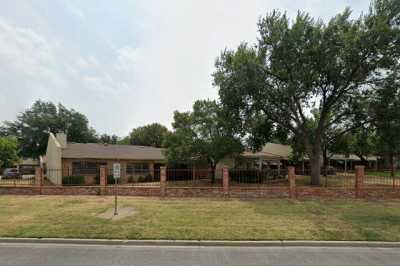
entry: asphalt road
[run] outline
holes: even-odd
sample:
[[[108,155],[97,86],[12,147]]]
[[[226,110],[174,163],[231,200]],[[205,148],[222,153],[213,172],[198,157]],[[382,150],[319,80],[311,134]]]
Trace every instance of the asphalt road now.
[[[316,265],[320,266],[327,265],[350,265],[354,266],[361,265],[400,265],[400,249],[387,248],[383,249],[373,248],[332,248],[272,247],[264,248],[258,247],[254,248],[246,247],[165,247],[143,246],[96,246],[48,244],[0,244],[0,266],[24,266],[29,265],[52,266],[66,266],[79,265],[92,266],[108,265],[112,266],[133,265],[169,265],[173,266],[180,265],[204,265],[208,266],[217,265],[238,265],[242,266],[253,265]]]

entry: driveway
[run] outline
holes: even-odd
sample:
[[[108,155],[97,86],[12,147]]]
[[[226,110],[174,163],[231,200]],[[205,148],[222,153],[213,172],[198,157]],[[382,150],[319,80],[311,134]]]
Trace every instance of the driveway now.
[[[96,246],[48,244],[0,244],[0,266],[24,266],[29,265],[54,266],[58,265],[62,266],[81,265],[90,266],[109,265],[113,266],[132,265],[162,265],[166,266],[187,265],[203,265],[207,266],[220,265],[236,265],[240,266],[255,265],[316,265],[320,266],[343,265],[350,265],[354,266],[361,265],[399,265],[400,257],[400,250],[389,248],[382,249],[376,248],[328,248],[274,247],[263,248],[239,247],[168,247],[146,246]]]

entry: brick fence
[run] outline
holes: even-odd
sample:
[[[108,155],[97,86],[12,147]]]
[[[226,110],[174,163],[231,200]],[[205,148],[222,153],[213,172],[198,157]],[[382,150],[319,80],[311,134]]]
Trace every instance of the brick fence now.
[[[294,167],[288,167],[288,186],[266,186],[260,187],[230,186],[229,172],[227,168],[223,169],[222,182],[222,186],[218,187],[167,187],[166,167],[161,167],[160,172],[160,185],[148,187],[128,186],[122,185],[118,186],[118,194],[122,196],[142,196],[167,197],[196,197],[235,198],[322,198],[337,199],[341,198],[345,199],[358,198],[379,199],[400,198],[400,188],[396,187],[390,188],[368,187],[364,185],[365,175],[364,166],[356,166],[354,187],[342,187],[332,188],[316,186],[296,186],[296,176]],[[34,186],[0,186],[0,195],[8,194],[19,195],[114,195],[114,185],[107,185],[106,177],[107,171],[103,168],[100,169],[100,185],[96,186],[65,186],[45,185],[42,169],[36,168],[35,182]]]

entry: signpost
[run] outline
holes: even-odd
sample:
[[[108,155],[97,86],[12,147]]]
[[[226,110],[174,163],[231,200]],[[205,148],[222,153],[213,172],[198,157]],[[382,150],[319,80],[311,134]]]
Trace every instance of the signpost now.
[[[118,179],[120,178],[121,174],[121,167],[120,163],[114,163],[113,166],[113,177],[115,181],[115,186],[114,190],[115,194],[115,204],[114,215],[118,215],[117,207],[117,203],[118,187]]]

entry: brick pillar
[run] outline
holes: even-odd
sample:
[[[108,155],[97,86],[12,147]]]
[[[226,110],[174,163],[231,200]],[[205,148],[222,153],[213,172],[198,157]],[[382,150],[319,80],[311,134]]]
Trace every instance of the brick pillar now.
[[[107,171],[106,166],[100,166],[100,193],[101,195],[105,195],[106,193],[107,177]]]
[[[160,167],[160,195],[161,197],[165,197],[166,195],[166,179],[167,175],[166,171],[166,167]]]
[[[227,167],[223,167],[223,191],[224,195],[228,195],[229,193],[229,169]]]
[[[365,166],[361,165],[357,165],[356,167],[355,165],[355,189],[356,197],[359,198],[363,197],[364,184]]]
[[[43,184],[43,169],[40,167],[35,167],[35,186],[42,186]]]
[[[193,184],[195,184],[196,180],[196,170],[194,166],[192,168],[192,176]]]
[[[296,178],[295,171],[295,167],[291,166],[288,166],[288,171],[289,189],[289,196],[290,198],[294,198],[296,197],[296,193],[295,178]]]
[[[39,193],[42,194],[43,178],[43,168],[39,166],[35,168],[35,186],[39,187]]]

